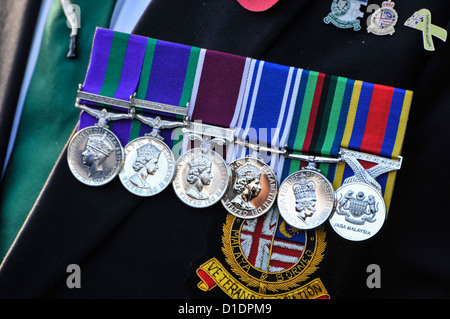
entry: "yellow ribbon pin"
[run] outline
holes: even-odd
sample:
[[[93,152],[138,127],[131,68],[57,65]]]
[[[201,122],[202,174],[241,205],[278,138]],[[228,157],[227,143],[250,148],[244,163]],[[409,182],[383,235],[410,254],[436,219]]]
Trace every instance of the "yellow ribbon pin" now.
[[[429,51],[434,51],[435,49],[432,37],[434,36],[440,39],[445,42],[447,38],[447,31],[444,29],[435,25],[431,24],[431,12],[427,9],[422,9],[417,11],[406,21],[404,25],[418,30],[422,31],[423,35],[423,40],[425,49]]]

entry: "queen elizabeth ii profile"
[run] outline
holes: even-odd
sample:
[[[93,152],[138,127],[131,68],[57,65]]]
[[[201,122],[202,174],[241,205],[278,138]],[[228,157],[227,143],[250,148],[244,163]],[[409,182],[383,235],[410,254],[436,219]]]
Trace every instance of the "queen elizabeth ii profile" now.
[[[192,159],[189,163],[189,170],[187,178],[187,182],[192,185],[186,192],[189,197],[200,200],[208,199],[209,197],[207,194],[203,193],[204,186],[209,185],[213,177],[211,173],[212,161],[208,158],[202,155],[198,155]]]
[[[142,188],[149,188],[151,187],[147,180],[148,176],[155,174],[159,167],[158,165],[159,157],[161,153],[153,144],[147,143],[137,149],[137,155],[134,163],[132,167],[137,173],[133,175],[129,178],[130,182],[136,186]]]
[[[238,195],[230,202],[239,209],[248,210],[254,210],[255,206],[251,202],[252,199],[256,198],[259,194],[261,190],[261,171],[255,166],[249,163],[236,172],[236,180],[233,189]]]

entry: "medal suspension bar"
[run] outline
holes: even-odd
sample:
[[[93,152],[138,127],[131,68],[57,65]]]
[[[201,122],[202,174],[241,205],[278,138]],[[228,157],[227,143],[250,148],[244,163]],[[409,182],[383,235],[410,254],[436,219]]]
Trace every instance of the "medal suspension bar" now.
[[[136,93],[132,94],[129,100],[118,99],[82,91],[82,84],[79,84],[75,106],[81,109],[88,107],[80,102],[85,101],[97,103],[107,106],[127,110],[135,119],[136,108],[140,108],[149,111],[153,111],[173,114],[183,116],[183,123],[179,126],[183,126],[183,132],[194,135],[214,137],[232,143],[254,150],[257,154],[261,151],[283,155],[287,158],[301,161],[305,161],[311,164],[322,163],[339,164],[344,162],[346,157],[350,156],[358,159],[391,166],[396,169],[400,169],[403,159],[401,156],[392,159],[356,151],[341,148],[337,157],[328,157],[304,154],[296,154],[289,151],[287,145],[280,149],[272,148],[243,141],[236,138],[235,133],[235,129],[221,127],[190,120],[188,113],[188,106],[183,107],[156,102],[146,100],[136,99]]]

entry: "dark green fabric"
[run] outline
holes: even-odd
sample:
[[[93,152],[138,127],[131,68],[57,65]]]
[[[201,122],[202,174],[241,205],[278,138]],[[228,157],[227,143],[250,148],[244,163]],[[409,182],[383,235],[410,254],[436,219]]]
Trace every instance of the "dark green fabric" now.
[[[25,101],[15,144],[2,186],[0,194],[0,255],[2,259],[13,242],[23,223],[39,194],[55,162],[76,125],[79,112],[74,106],[78,84],[83,82],[89,60],[93,36],[96,26],[108,28],[115,3],[111,0],[81,0],[72,2],[80,7],[81,17],[81,28],[78,33],[78,55],[76,59],[67,58],[70,30],[67,26],[66,18],[62,9],[60,0],[54,0],[47,18],[37,63],[30,84]]]

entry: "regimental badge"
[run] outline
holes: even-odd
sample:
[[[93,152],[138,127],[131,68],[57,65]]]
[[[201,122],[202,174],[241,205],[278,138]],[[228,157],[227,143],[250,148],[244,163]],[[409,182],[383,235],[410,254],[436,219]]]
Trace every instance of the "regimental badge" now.
[[[361,29],[360,20],[357,18],[361,18],[364,16],[364,12],[360,11],[361,5],[367,6],[368,0],[333,0],[331,7],[331,12],[324,18],[324,22],[327,24],[331,23],[336,26],[340,28],[347,29],[352,28],[356,31],[359,31]]]
[[[282,218],[276,207],[263,216],[253,219],[243,219],[229,214],[223,228],[223,244],[222,249],[227,266],[216,258],[212,258],[197,269],[197,273],[201,280],[197,287],[204,291],[209,291],[218,285],[230,298],[241,299],[326,299],[330,297],[320,278],[312,278],[324,256],[326,245],[325,239],[326,235],[324,228],[320,227],[314,230],[300,230],[288,225]]]
[[[396,32],[394,27],[398,20],[398,16],[397,12],[393,9],[396,4],[390,0],[382,3],[382,7],[378,9],[370,16],[368,20],[369,22],[368,26],[367,31],[376,35],[392,35]]]
[[[335,196],[332,184],[312,166],[307,166],[301,170],[292,174],[285,179],[280,187],[280,191],[277,202],[281,214],[288,224],[299,229],[310,229],[315,228],[327,221],[334,208]]]
[[[119,175],[121,181],[125,188],[135,195],[147,197],[155,195],[161,192],[172,182],[175,171],[175,158],[169,146],[163,142],[163,137],[158,133],[162,129],[171,129],[185,125],[183,123],[163,120],[159,117],[153,118],[135,114],[134,117],[154,129],[149,133],[128,143],[125,148],[125,158],[123,167]]]
[[[223,198],[222,203],[228,212],[238,217],[246,219],[255,218],[267,213],[272,207],[275,202],[278,190],[277,180],[275,174],[270,167],[261,158],[254,156],[248,156],[234,161],[229,165],[231,172],[231,184],[229,189]]]
[[[396,161],[358,152],[341,149],[341,156],[356,174],[344,180],[343,184],[336,192],[337,203],[336,208],[329,221],[334,230],[344,238],[354,241],[360,241],[368,239],[374,236],[382,227],[386,219],[386,208],[380,184],[376,181],[376,177],[394,170],[400,169],[401,165],[401,161]],[[366,170],[358,160],[361,160],[378,164]]]
[[[95,126],[90,126],[82,129],[74,135],[69,144],[67,153],[68,165],[73,175],[81,182],[90,186],[99,186],[104,185],[114,179],[119,172],[122,166],[124,158],[124,152],[121,143],[115,134],[108,129],[108,121],[126,119],[130,119],[134,116],[130,114],[121,114],[109,113],[104,109],[100,111],[86,106],[77,104],[76,107],[81,109],[99,120]]]

